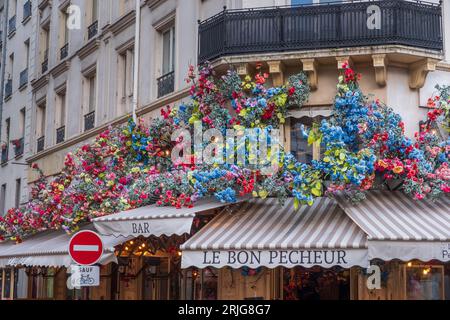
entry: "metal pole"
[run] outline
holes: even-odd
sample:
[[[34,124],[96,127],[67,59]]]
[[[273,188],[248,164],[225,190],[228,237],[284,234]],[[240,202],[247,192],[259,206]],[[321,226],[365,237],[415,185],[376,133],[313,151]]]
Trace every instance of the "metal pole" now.
[[[133,84],[133,91],[132,108],[132,112],[133,122],[137,123],[136,111],[138,103],[138,92],[139,70],[139,62],[140,40],[140,0],[136,0],[136,7],[135,12],[136,10],[135,27],[135,35],[134,58],[134,68],[133,77],[134,75]]]

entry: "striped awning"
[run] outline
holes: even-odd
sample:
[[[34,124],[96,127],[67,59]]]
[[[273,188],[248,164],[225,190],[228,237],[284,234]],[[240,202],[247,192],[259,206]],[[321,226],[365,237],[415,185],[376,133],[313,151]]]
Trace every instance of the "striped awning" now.
[[[196,213],[227,206],[228,204],[218,202],[215,198],[199,200],[192,208],[186,208],[178,209],[174,207],[162,207],[155,205],[151,205],[106,216],[97,218],[93,220],[95,228],[103,235],[123,236],[125,237],[132,236],[134,237],[143,236],[147,237],[154,236],[158,237],[162,235],[182,235],[191,231],[192,223]]]
[[[377,258],[385,260],[399,259],[406,260],[418,259],[424,261],[437,260],[450,261],[450,197],[444,197],[436,202],[426,201],[418,201],[413,199],[401,192],[381,191],[372,191],[367,194],[367,199],[357,204],[349,203],[342,194],[336,197],[339,204],[353,221],[368,235],[369,259]]]
[[[252,200],[242,204],[232,213],[224,212],[216,217],[182,246],[182,268],[193,266],[202,268],[208,266],[219,267],[229,266],[236,268],[246,266],[254,268],[260,266],[271,267],[284,266],[288,267],[299,266],[310,267],[316,265],[326,267],[337,266],[348,267],[356,265],[367,266],[367,255],[366,235],[357,226],[339,207],[333,199],[321,198],[316,201],[313,206],[302,206],[296,212],[291,198],[284,206],[280,206],[276,199]]]
[[[0,243],[0,267],[27,266],[54,267],[67,267],[73,264],[72,260],[68,252],[71,236],[62,230],[57,231],[53,230],[40,233],[26,239],[21,244],[16,244],[12,242]],[[114,253],[115,249],[114,247],[130,239],[130,238],[107,236],[101,236],[104,249],[103,255],[99,262],[101,264],[107,264],[111,262],[118,262]],[[83,230],[94,230],[93,224],[80,228]]]

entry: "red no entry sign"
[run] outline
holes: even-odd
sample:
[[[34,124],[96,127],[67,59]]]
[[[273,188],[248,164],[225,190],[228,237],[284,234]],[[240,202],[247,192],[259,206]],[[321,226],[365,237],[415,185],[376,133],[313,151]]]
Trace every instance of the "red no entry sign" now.
[[[103,253],[103,245],[102,240],[98,234],[92,231],[87,230],[85,231],[81,231],[75,234],[71,239],[69,245],[69,253],[71,257],[77,264],[86,266],[95,264],[99,261]]]

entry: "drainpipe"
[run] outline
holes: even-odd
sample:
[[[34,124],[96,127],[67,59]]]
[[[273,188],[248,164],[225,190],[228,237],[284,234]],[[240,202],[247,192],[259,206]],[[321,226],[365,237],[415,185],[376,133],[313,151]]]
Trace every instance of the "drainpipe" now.
[[[138,103],[138,92],[139,70],[139,62],[140,40],[140,19],[141,21],[140,12],[141,12],[140,5],[140,0],[136,0],[136,7],[135,12],[136,10],[135,27],[135,38],[134,53],[134,57],[133,88],[132,111],[132,116],[135,123],[137,123],[136,111]]]
[[[3,26],[2,43],[3,49],[2,47],[1,68],[0,93],[0,136],[2,133],[3,115],[4,93],[4,85],[6,61],[7,49],[7,36],[8,28],[9,6],[9,0],[5,0],[4,7],[4,12],[5,14]]]

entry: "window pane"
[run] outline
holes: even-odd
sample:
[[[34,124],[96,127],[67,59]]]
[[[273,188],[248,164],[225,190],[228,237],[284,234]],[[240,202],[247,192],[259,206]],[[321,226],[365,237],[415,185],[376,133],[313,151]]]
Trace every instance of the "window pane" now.
[[[96,106],[96,78],[95,76],[89,79],[89,112],[91,112],[95,110]]]
[[[303,136],[302,125],[306,130],[307,126],[298,119],[292,119],[291,124],[291,153],[296,157],[297,161],[304,163],[310,163],[313,159],[313,146],[308,145],[307,138]]]
[[[312,4],[313,2],[313,0],[291,0],[291,4],[293,5],[308,4]]]
[[[170,29],[163,34],[163,71],[162,69],[163,76],[171,71],[170,61],[171,59],[171,49],[170,51],[171,45],[171,36]]]
[[[411,267],[406,267],[406,280],[407,286],[406,291],[408,300],[442,300],[443,272],[443,268],[439,266],[434,267],[422,266],[413,266]]]

